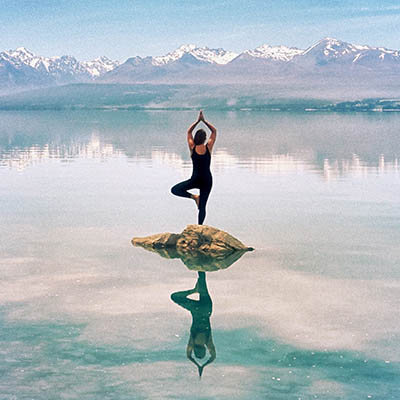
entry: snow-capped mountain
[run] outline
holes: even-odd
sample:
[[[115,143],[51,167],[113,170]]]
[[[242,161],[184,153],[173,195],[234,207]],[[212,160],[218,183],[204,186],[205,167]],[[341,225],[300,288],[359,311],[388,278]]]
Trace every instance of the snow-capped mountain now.
[[[384,77],[400,76],[400,51],[383,48],[352,44],[332,38],[324,38],[305,50],[284,46],[272,46],[264,44],[252,50],[245,50],[240,54],[220,48],[199,47],[193,44],[182,45],[177,49],[164,55],[143,57],[134,56],[121,63],[111,60],[104,56],[91,61],[78,61],[74,56],[46,57],[35,55],[24,47],[0,53],[0,90],[19,90],[41,86],[51,86],[77,82],[122,83],[235,83],[304,82],[320,80],[325,83],[333,77],[342,81],[358,79],[363,82],[375,82]]]
[[[181,82],[196,81],[196,75],[200,78],[200,74],[193,74],[193,71],[200,68],[205,73],[213,71],[215,67],[223,67],[239,55],[233,52],[227,51],[221,48],[213,49],[206,47],[197,47],[194,43],[181,46],[176,50],[165,55],[152,57],[150,56],[144,58],[137,56],[129,58],[126,62],[122,64],[103,76],[100,80],[103,82],[122,83],[162,81],[165,82]]]
[[[36,55],[24,47],[20,47],[14,50],[4,51],[0,53],[0,70],[3,70],[3,78],[6,68],[8,80],[2,79],[0,82],[0,86],[5,87],[19,86],[18,84],[25,74],[31,85],[27,84],[23,78],[24,85],[31,86],[42,85],[47,86],[76,82],[86,82],[96,78],[118,66],[120,62],[111,60],[106,57],[101,57],[94,60],[81,62],[72,56],[67,56],[45,57]]]
[[[324,38],[304,51],[298,61],[305,60],[311,60],[318,65],[324,65],[330,63],[338,63],[359,64],[368,66],[368,61],[376,63],[377,62],[382,65],[388,62],[400,62],[400,52],[397,50],[391,50],[381,47],[378,48],[365,45],[358,45],[352,44],[331,38]]]
[[[183,45],[174,51],[167,54],[163,56],[157,56],[152,58],[152,64],[158,66],[167,64],[178,60],[186,54],[190,54],[195,58],[202,61],[212,64],[218,64],[223,65],[228,63],[238,56],[238,54],[233,52],[227,51],[221,48],[215,49],[211,49],[207,47],[198,47],[192,43],[187,45]]]
[[[24,47],[20,47],[15,50],[4,51],[0,53],[0,60],[6,60],[18,68],[24,65],[33,68],[38,71],[58,76],[63,74],[74,75],[87,75],[93,78],[97,77],[103,73],[107,72],[119,65],[119,62],[111,60],[104,56],[91,61],[79,62],[75,57],[66,55],[53,57],[45,57],[36,55]]]
[[[274,60],[285,61],[289,61],[298,55],[303,53],[305,51],[297,48],[292,48],[284,46],[272,46],[265,44],[258,47],[253,50],[246,50],[241,54],[246,54],[252,57],[268,59]]]
[[[246,50],[239,54],[221,49],[212,49],[191,44],[182,46],[167,55],[152,57],[133,57],[99,79],[104,82],[121,83],[147,82],[161,83],[266,83],[272,80],[315,78],[312,74],[317,74],[319,78],[325,74],[333,74],[332,76],[345,78],[355,74],[361,78],[363,75],[385,71],[391,73],[400,74],[400,58],[399,51],[352,44],[331,38],[324,38],[305,50],[283,46],[272,46],[264,44],[252,50]]]
[[[352,56],[357,53],[364,50],[369,50],[371,47],[365,46],[353,45],[336,39],[330,38],[324,38],[308,48],[302,53],[303,56],[310,55],[321,57],[328,59],[337,59],[343,57]]]
[[[96,78],[112,70],[121,64],[116,60],[112,60],[104,56],[100,56],[102,57],[97,58],[94,60],[81,62],[81,64],[90,75],[91,77]]]

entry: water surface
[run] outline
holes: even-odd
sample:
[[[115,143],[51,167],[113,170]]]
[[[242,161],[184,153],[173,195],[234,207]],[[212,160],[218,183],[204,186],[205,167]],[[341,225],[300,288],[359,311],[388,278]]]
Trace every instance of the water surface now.
[[[205,113],[220,130],[212,161],[214,185],[208,204],[206,223],[229,232],[257,250],[244,255],[228,269],[207,273],[207,286],[213,305],[210,321],[217,359],[205,367],[200,381],[197,368],[186,357],[192,315],[170,300],[171,293],[194,288],[198,276],[178,259],[166,259],[130,245],[130,238],[166,231],[177,232],[197,220],[194,202],[171,196],[169,187],[191,175],[191,164],[185,141],[185,131],[195,116],[190,112],[99,111],[43,112],[0,112],[0,221],[2,234],[0,259],[2,275],[0,297],[0,399],[98,398],[109,399],[185,398],[290,399],[396,399],[400,397],[399,295],[400,227],[399,114],[343,114],[236,112]]]

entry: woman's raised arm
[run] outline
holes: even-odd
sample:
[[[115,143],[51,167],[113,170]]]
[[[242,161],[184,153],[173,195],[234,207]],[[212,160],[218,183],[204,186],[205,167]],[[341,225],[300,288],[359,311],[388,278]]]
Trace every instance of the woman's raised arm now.
[[[210,123],[207,121],[205,119],[202,111],[200,111],[199,118],[200,120],[204,122],[204,123],[211,131],[211,135],[207,143],[210,153],[211,152],[216,140],[217,132],[216,128]]]
[[[200,113],[197,121],[192,124],[189,128],[187,132],[187,137],[188,145],[191,151],[195,146],[193,136],[193,131],[194,129],[201,120],[200,118],[201,112]]]

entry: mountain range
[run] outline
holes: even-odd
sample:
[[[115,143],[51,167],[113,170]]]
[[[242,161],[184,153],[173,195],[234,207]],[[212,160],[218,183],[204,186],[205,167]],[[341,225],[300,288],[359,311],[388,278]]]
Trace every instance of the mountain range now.
[[[357,45],[331,38],[325,38],[306,49],[301,49],[282,46],[272,46],[265,44],[252,50],[247,50],[239,54],[219,48],[214,49],[192,45],[183,45],[174,51],[162,56],[132,57],[121,63],[103,56],[91,61],[78,61],[74,56],[45,57],[37,55],[23,47],[13,50],[0,52],[0,92],[7,93],[41,87],[50,87],[74,83],[102,83],[125,84],[147,83],[186,84],[294,84],[307,86],[318,85],[357,85],[373,87],[380,84],[388,85],[400,76],[400,51],[364,45]]]
[[[120,62],[111,60],[104,56],[91,61],[78,61],[75,57],[66,55],[54,57],[45,57],[36,55],[24,47],[20,47],[15,50],[4,51],[0,53],[0,89],[4,90],[11,89],[27,89],[45,86],[56,86],[71,83],[92,81],[117,67]]]

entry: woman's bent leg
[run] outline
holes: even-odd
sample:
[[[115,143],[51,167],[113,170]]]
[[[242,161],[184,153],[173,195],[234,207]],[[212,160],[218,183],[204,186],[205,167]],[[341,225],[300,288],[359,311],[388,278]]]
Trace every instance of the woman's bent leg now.
[[[183,291],[172,293],[171,296],[171,300],[180,306],[190,311],[191,311],[197,306],[199,301],[190,299],[186,296],[188,296],[198,291],[196,289],[192,289],[190,290]]]
[[[171,192],[175,195],[181,197],[192,198],[192,195],[186,190],[192,189],[195,187],[191,179],[184,181],[177,184],[171,188]]]

